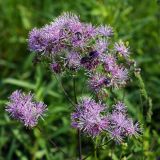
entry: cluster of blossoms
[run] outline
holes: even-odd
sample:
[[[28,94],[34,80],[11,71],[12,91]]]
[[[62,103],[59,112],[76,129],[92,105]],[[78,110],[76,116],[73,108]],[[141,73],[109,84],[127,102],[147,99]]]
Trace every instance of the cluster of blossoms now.
[[[113,29],[109,26],[94,26],[91,24],[84,23],[79,20],[79,17],[71,13],[64,13],[53,21],[53,22],[39,29],[35,28],[29,33],[29,39],[28,39],[30,51],[35,52],[38,57],[44,57],[48,59],[50,63],[50,67],[52,71],[59,74],[67,70],[76,71],[82,69],[90,73],[88,77],[89,78],[88,82],[91,89],[97,92],[106,87],[122,87],[127,83],[129,70],[131,68],[130,63],[130,55],[129,48],[125,46],[124,42],[120,41],[113,44],[111,42],[111,38],[113,34]]]
[[[17,90],[13,92],[9,98],[10,101],[6,108],[6,111],[10,113],[11,117],[18,120],[24,124],[27,127],[31,128],[37,125],[38,121],[38,120],[41,116],[42,119],[42,116],[45,112],[47,110],[47,106],[42,102],[39,102],[33,101],[34,95],[30,93],[26,94],[20,91],[21,90]]]
[[[78,103],[75,109],[75,110],[76,111],[71,114],[72,123],[72,127],[77,128],[81,130],[90,136],[94,137],[104,132],[107,132],[111,138],[115,140],[120,143],[125,138],[128,136],[131,137],[133,136],[137,137],[141,132],[141,128],[138,122],[134,124],[132,119],[127,117],[127,112],[126,107],[123,102],[118,101],[117,104],[113,105],[113,109],[111,113],[107,112],[107,107],[99,102],[97,104],[93,99],[84,97],[79,103]]]
[[[108,127],[108,118],[105,116],[103,116],[103,112],[105,111],[105,106],[100,103],[96,103],[95,100],[88,98],[83,98],[80,103],[77,104],[75,112],[73,112],[71,116],[72,120],[72,125],[74,128],[78,128],[83,131],[92,136],[95,136],[101,133],[101,131]]]
[[[88,87],[97,95],[105,89],[110,88],[119,88],[125,86],[129,79],[129,74],[132,69],[133,60],[131,58],[129,48],[123,41],[115,42],[111,41],[111,37],[113,36],[113,31],[112,27],[100,25],[101,26],[95,26],[91,24],[84,23],[80,21],[79,17],[71,13],[64,13],[53,21],[53,22],[39,29],[35,28],[29,33],[28,44],[29,42],[29,50],[35,53],[36,57],[41,60],[47,62],[48,67],[56,74],[77,72],[82,69],[87,77]],[[71,114],[72,126],[94,137],[104,132],[108,134],[112,138],[119,142],[121,142],[125,137],[138,136],[141,131],[138,123],[134,123],[132,119],[128,117],[126,107],[123,102],[118,101],[115,105],[112,106],[112,112],[107,112],[108,108],[101,101],[97,102],[94,99],[85,97],[80,100],[75,106],[74,112]],[[6,109],[10,113],[13,118],[17,119],[25,124],[25,126],[34,127],[37,123],[39,117],[41,117],[46,110],[46,105],[41,102],[33,102],[33,95],[29,93],[28,96],[20,91],[14,91],[10,98],[10,102]]]

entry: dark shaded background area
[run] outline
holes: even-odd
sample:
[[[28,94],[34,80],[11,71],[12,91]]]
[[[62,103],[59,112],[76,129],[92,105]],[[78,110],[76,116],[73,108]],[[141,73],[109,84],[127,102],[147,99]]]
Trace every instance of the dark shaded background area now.
[[[125,159],[133,160],[135,159],[140,160],[144,159],[153,160],[160,156],[160,127],[159,123],[160,119],[160,40],[160,25],[157,20],[160,20],[160,4],[155,0],[88,0],[35,0],[0,0],[0,72],[0,160],[53,160],[57,160],[68,159],[64,155],[55,148],[50,145],[37,128],[30,130],[25,128],[20,124],[10,119],[4,111],[7,98],[12,91],[16,89],[22,89],[26,91],[32,90],[36,95],[37,99],[45,101],[49,107],[49,111],[45,121],[40,121],[40,126],[46,133],[48,137],[53,139],[69,156],[76,160],[76,131],[70,127],[70,113],[69,104],[65,98],[56,80],[46,72],[42,66],[37,66],[32,64],[33,55],[28,52],[27,45],[27,40],[28,32],[34,27],[40,27],[49,22],[64,11],[71,11],[81,16],[81,20],[94,23],[95,25],[102,24],[109,24],[115,28],[115,41],[119,38],[129,42],[133,56],[141,69],[141,73],[142,79],[133,77],[134,80],[131,85],[127,87],[125,101],[128,106],[130,115],[144,123],[144,135],[138,140],[132,140],[119,146],[113,143],[111,143],[106,147],[98,151],[98,156],[100,160],[112,159],[114,160]],[[86,154],[93,149],[92,139],[83,137],[83,153]],[[69,78],[65,78],[65,87],[72,97],[72,83]],[[80,91],[83,84],[82,78],[78,80],[77,90]],[[123,92],[119,91],[116,96],[121,96]],[[94,160],[93,155],[86,160]],[[143,112],[144,117],[142,117],[142,105],[144,109]]]

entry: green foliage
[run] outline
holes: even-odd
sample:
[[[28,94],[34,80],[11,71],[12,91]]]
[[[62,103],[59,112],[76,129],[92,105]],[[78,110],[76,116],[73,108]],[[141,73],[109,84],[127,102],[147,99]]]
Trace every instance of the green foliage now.
[[[50,22],[54,18],[62,12],[67,11],[72,11],[80,15],[83,21],[90,22],[97,24],[109,24],[115,28],[115,40],[119,37],[129,43],[134,57],[137,61],[138,65],[141,69],[141,74],[136,74],[135,79],[125,91],[125,101],[128,105],[130,114],[134,116],[135,120],[139,120],[143,122],[144,126],[144,134],[138,140],[134,139],[120,145],[111,142],[107,145],[97,149],[97,159],[102,160],[108,159],[119,160],[141,160],[145,159],[149,160],[153,160],[160,156],[160,136],[158,132],[159,127],[160,95],[160,74],[159,70],[160,66],[160,60],[159,47],[160,41],[158,33],[159,28],[158,19],[160,15],[159,11],[160,7],[156,0],[85,0],[40,0],[0,0],[0,8],[1,12],[0,17],[0,72],[0,160],[33,160],[48,159],[46,160],[76,159],[77,153],[77,148],[76,131],[70,127],[70,118],[71,106],[63,93],[62,89],[53,76],[49,77],[50,74],[42,66],[32,65],[33,56],[27,49],[27,36],[29,31],[34,27],[38,27]],[[36,99],[43,100],[49,105],[49,111],[44,121],[40,121],[40,126],[47,136],[44,137],[37,128],[30,130],[25,128],[20,124],[10,119],[4,110],[7,102],[7,98],[14,89],[22,89],[26,91],[32,90],[36,95]],[[93,140],[83,137],[82,143],[84,156],[93,150]],[[62,81],[71,98],[73,98],[72,87],[72,83],[69,78],[65,77]],[[68,155],[67,157],[48,142],[49,137],[60,146]],[[86,85],[83,79],[79,77],[77,86],[78,96],[81,96],[82,86]],[[123,97],[123,91],[114,91],[118,98]],[[87,159],[87,160],[94,160],[94,152]]]

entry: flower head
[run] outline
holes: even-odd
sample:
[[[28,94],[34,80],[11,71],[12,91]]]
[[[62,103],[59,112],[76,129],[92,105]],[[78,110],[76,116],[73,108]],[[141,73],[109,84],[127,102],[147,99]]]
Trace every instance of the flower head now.
[[[38,121],[39,118],[43,116],[44,112],[48,109],[45,108],[47,107],[43,102],[39,102],[33,101],[33,94],[30,93],[26,94],[20,91],[21,90],[17,90],[13,92],[9,98],[10,101],[6,108],[6,110],[13,118],[18,120],[23,123],[24,123],[24,125],[31,128],[37,125]]]
[[[128,48],[123,44],[125,43],[121,41],[117,43],[116,42],[114,47],[116,51],[120,53],[123,57],[127,58],[129,56],[130,52],[129,53],[129,48]]]
[[[112,84],[116,87],[122,86],[125,85],[128,79],[128,70],[127,69],[123,67],[120,67],[117,65],[113,67],[111,71],[112,77]]]
[[[110,126],[108,130],[110,134],[110,136],[114,139],[119,143],[121,143],[125,137],[129,136],[129,137],[133,136],[138,137],[140,135],[141,131],[141,126],[140,128],[139,123],[136,123],[134,124],[132,119],[128,117],[126,110],[126,105],[125,107],[124,103],[119,101],[117,104],[113,105],[113,110],[109,117]]]
[[[109,37],[113,35],[113,31],[112,27],[108,26],[105,26],[101,25],[101,26],[97,28],[98,35],[99,34],[103,36]]]
[[[81,59],[79,54],[76,52],[70,52],[67,56],[67,64],[69,68],[74,69],[78,69],[80,66],[80,59]]]
[[[89,135],[94,137],[95,136],[99,135],[103,130],[105,127],[106,129],[108,125],[108,121],[107,117],[103,116],[102,112],[104,112],[105,106],[100,103],[96,103],[93,99],[89,98],[84,98],[77,104],[75,112],[72,113],[71,117],[72,121],[72,125],[74,128],[78,128],[83,131]]]
[[[94,73],[96,74],[92,74],[90,77],[89,82],[88,80],[89,86],[93,91],[99,92],[102,88],[103,87],[105,86],[103,85],[108,86],[109,86],[110,82],[108,78],[107,78],[103,75],[99,73]]]
[[[119,101],[114,105],[114,110],[117,112],[125,113],[126,112],[126,108],[127,108],[123,102]]]
[[[111,72],[116,65],[116,59],[113,55],[109,54],[108,55],[102,56],[102,60],[104,64],[104,67],[107,72]]]
[[[107,50],[108,46],[109,45],[107,40],[103,38],[97,40],[95,46],[94,44],[94,49],[98,51],[98,52],[102,54],[103,53]]]
[[[60,27],[63,27],[68,25],[69,26],[73,26],[71,25],[76,24],[80,22],[79,19],[79,17],[77,15],[70,12],[65,12],[58,17],[52,22],[52,25]]]
[[[46,42],[45,40],[42,36],[42,31],[40,29],[34,28],[31,32],[30,30],[28,43],[30,51],[41,52],[43,52],[44,51],[46,46]]]

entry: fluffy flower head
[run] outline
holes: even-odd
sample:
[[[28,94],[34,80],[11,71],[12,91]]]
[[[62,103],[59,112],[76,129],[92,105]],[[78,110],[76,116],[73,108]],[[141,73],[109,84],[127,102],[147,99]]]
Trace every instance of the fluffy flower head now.
[[[117,43],[116,42],[114,47],[116,51],[120,53],[120,54],[126,58],[127,56],[128,58],[130,51],[129,53],[129,48],[126,47],[124,43],[124,42],[121,41]]]
[[[72,122],[72,126],[76,128],[78,128],[83,131],[89,135],[94,137],[95,136],[99,135],[103,130],[105,128],[107,128],[108,124],[108,119],[104,116],[103,116],[102,112],[104,111],[105,107],[100,103],[96,103],[93,99],[87,98],[83,98],[78,104],[76,107],[75,113],[74,111],[71,116]]]
[[[43,116],[44,112],[48,109],[45,108],[47,107],[43,102],[39,102],[33,101],[33,97],[34,95],[30,93],[26,94],[20,91],[21,90],[17,90],[13,92],[9,98],[10,101],[6,108],[6,110],[11,116],[12,117],[23,123],[24,123],[24,125],[31,128],[37,125],[38,121],[39,118]]]

